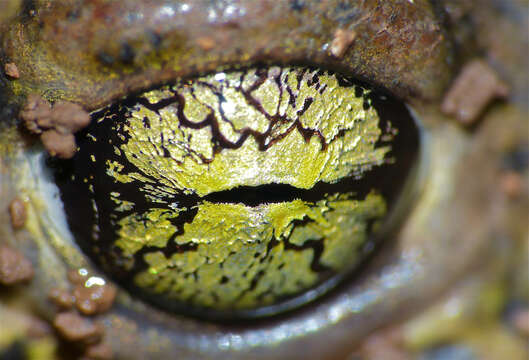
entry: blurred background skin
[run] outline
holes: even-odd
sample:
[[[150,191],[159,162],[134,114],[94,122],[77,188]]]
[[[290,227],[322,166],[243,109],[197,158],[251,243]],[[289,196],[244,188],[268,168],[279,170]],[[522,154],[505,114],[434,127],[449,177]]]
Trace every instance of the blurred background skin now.
[[[297,357],[367,359],[526,359],[528,355],[529,323],[529,237],[527,224],[529,203],[528,56],[528,1],[505,0],[439,1],[415,2],[414,6],[432,5],[453,56],[450,61],[418,52],[413,64],[407,64],[405,54],[395,63],[406,64],[401,73],[394,72],[394,82],[390,82],[380,59],[374,54],[371,67],[355,66],[363,78],[385,87],[411,105],[431,136],[434,164],[447,164],[451,158],[457,166],[431,170],[415,207],[396,241],[398,256],[388,250],[367,269],[366,279],[377,279],[376,273],[389,274],[391,259],[418,250],[427,253],[425,238],[440,246],[443,232],[461,240],[459,246],[447,243],[445,253],[440,252],[435,270],[428,268],[429,259],[426,255],[418,260],[427,280],[415,273],[417,295],[405,306],[413,285],[398,287],[387,295],[396,299],[365,307],[365,318],[339,321],[333,332],[322,326],[314,334],[302,335],[310,341],[322,339],[311,348],[288,338],[276,347],[257,346],[251,350],[219,349],[219,358],[266,358]],[[110,64],[107,74],[120,82],[90,90],[91,79],[106,73],[89,64],[86,68],[95,71],[84,77],[75,77],[86,63],[86,58],[80,58],[77,65],[61,68],[47,61],[60,57],[36,57],[47,43],[25,31],[29,16],[38,17],[53,6],[47,1],[36,2],[0,0],[1,47],[0,108],[0,160],[0,244],[18,249],[33,263],[36,279],[12,286],[0,285],[0,359],[107,358],[146,358],[199,357],[191,352],[178,353],[166,342],[179,343],[178,338],[208,336],[226,329],[190,326],[195,332],[166,334],[162,330],[157,337],[146,337],[143,323],[126,312],[112,312],[100,318],[106,331],[100,346],[69,341],[51,325],[58,311],[47,299],[48,290],[39,279],[52,270],[42,268],[28,243],[36,242],[30,219],[39,216],[32,199],[28,200],[14,183],[15,155],[38,145],[38,139],[29,135],[17,121],[17,115],[28,94],[36,92],[52,102],[62,99],[81,104],[86,110],[93,110],[107,101],[123,95],[123,89],[146,86],[143,77],[132,79],[120,73],[120,68],[137,64]],[[467,124],[442,106],[463,69],[475,59],[481,60],[509,89],[508,95],[486,102],[473,123]],[[15,229],[10,208],[17,197],[28,207],[29,224]],[[337,2],[323,1],[320,9],[310,1],[293,1],[297,7],[307,6],[312,12],[336,10]],[[77,42],[56,45],[72,52],[94,50],[84,44],[84,36],[76,36]],[[119,306],[145,312],[143,305],[133,305],[125,293],[118,296]],[[337,351],[324,350],[326,339],[343,339],[350,335],[350,346],[336,340]],[[161,81],[174,76],[174,71],[147,74]],[[80,26],[74,31],[91,39],[90,27]],[[363,54],[360,40],[346,57]],[[134,69],[146,74],[150,71],[147,60]],[[200,51],[215,52],[203,38]],[[287,62],[291,59],[278,50],[277,61]],[[43,34],[49,29],[51,16],[44,19]],[[7,69],[6,64],[17,64],[18,75]],[[395,15],[406,5],[395,1]],[[327,58],[315,51],[317,60],[325,63]],[[206,358],[215,356],[214,349],[201,355]],[[102,7],[104,2],[93,1],[91,6]],[[376,8],[376,2],[367,1],[365,6]],[[440,66],[436,82],[429,82]],[[220,7],[239,2],[217,2]],[[71,34],[57,33],[62,41]],[[13,47],[28,42],[34,47]],[[450,147],[465,149],[460,152],[448,151]],[[203,64],[204,71],[211,71],[212,65]],[[293,324],[297,318],[289,318],[284,324]],[[167,53],[179,51],[167,45]],[[458,220],[449,216],[450,212],[458,213]],[[277,329],[278,320],[267,329]],[[455,190],[445,186],[447,182],[456,186]],[[465,252],[466,244],[476,250]],[[95,22],[94,29],[105,26]],[[32,72],[32,80],[24,77]],[[76,2],[68,1],[65,8]],[[137,329],[128,332],[127,326]]]

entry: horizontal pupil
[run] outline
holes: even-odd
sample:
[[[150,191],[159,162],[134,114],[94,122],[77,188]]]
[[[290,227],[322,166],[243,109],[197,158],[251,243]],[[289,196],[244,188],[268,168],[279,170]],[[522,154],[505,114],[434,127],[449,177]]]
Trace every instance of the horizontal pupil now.
[[[250,207],[255,207],[264,204],[288,202],[298,199],[307,202],[315,203],[326,198],[329,194],[346,193],[355,192],[356,197],[365,197],[369,189],[369,184],[362,180],[354,177],[349,177],[332,184],[320,182],[310,189],[300,189],[287,184],[268,184],[257,186],[243,186],[228,190],[212,193],[200,198],[196,199],[197,201],[204,200],[213,203],[241,203]],[[179,196],[180,201],[187,196]]]
[[[299,189],[287,184],[268,184],[254,187],[248,186],[240,187],[226,191],[218,192],[210,194],[204,197],[204,200],[214,203],[242,203],[247,206],[254,207],[264,204],[273,203],[288,202],[297,199],[313,202],[324,198],[325,194],[314,189],[307,190]]]

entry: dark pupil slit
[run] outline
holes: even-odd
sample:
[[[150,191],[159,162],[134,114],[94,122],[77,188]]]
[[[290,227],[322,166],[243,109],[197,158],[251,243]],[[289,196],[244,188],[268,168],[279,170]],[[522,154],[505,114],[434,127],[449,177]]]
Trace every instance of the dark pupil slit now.
[[[214,203],[242,203],[248,206],[254,207],[262,204],[288,202],[298,199],[304,201],[314,203],[318,201],[323,200],[330,194],[353,192],[355,193],[354,198],[364,198],[372,185],[364,179],[358,179],[354,177],[348,177],[334,184],[320,182],[310,189],[299,189],[287,184],[270,184],[258,186],[248,186],[238,187],[230,190],[209,194],[202,198],[197,198],[197,203],[200,199]]]

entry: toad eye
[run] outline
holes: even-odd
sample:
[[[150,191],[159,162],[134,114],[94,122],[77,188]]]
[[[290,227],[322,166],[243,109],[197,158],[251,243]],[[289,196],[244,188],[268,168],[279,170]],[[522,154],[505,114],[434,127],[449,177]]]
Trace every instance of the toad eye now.
[[[163,86],[122,100],[93,113],[91,125],[77,136],[79,150],[73,160],[55,162],[56,181],[60,189],[70,227],[83,250],[100,266],[133,294],[166,310],[209,317],[253,317],[274,314],[302,305],[326,292],[361,266],[391,228],[417,153],[418,131],[409,113],[403,104],[333,72],[299,67],[268,67],[215,73]]]

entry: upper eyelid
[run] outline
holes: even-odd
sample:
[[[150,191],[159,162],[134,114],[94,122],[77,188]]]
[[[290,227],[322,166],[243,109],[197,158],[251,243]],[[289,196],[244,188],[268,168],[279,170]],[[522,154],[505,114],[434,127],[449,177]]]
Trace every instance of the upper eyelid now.
[[[242,0],[236,6],[225,1],[214,5],[206,0],[186,6],[177,1],[155,5],[140,1],[114,2],[103,5],[80,7],[56,3],[49,8],[35,9],[35,16],[12,28],[7,35],[6,56],[17,64],[22,75],[17,84],[19,94],[26,95],[31,92],[39,92],[50,100],[62,99],[79,103],[89,110],[98,108],[133,91],[139,91],[174,79],[228,67],[250,66],[259,63],[301,63],[329,68],[361,79],[386,89],[402,99],[420,98],[435,99],[440,97],[451,70],[445,59],[451,52],[450,44],[428,0],[421,0],[377,7],[352,1],[321,4],[317,1],[273,2]],[[354,40],[343,56],[336,56],[329,49],[339,30],[354,31]]]

